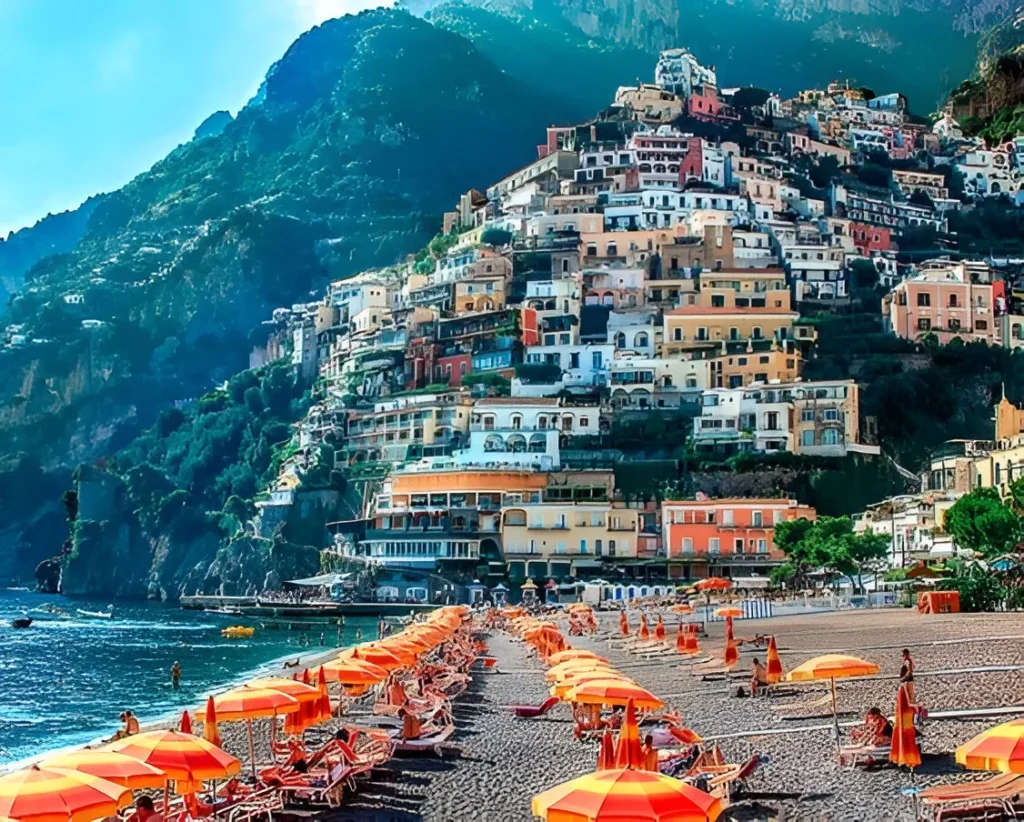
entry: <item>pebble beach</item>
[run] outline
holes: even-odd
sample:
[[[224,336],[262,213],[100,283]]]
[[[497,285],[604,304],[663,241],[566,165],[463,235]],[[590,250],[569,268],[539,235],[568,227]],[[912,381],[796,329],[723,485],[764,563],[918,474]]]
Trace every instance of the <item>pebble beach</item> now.
[[[754,753],[769,757],[721,820],[914,820],[915,801],[904,789],[980,779],[990,774],[967,771],[954,763],[954,748],[994,724],[1024,716],[1024,626],[1018,614],[921,615],[905,609],[810,614],[734,622],[737,639],[774,633],[785,670],[823,653],[849,653],[879,664],[878,676],[838,682],[839,722],[856,722],[874,705],[893,715],[902,647],[911,648],[916,664],[917,700],[932,713],[919,740],[924,762],[913,774],[882,762],[869,770],[838,766],[826,681],[786,687],[773,697],[735,697],[737,686],[746,686],[753,657],[764,659],[764,649],[745,642],[731,680],[703,678],[716,673],[724,644],[724,624],[712,622],[695,663],[675,652],[675,615],[664,613],[669,635],[664,643],[639,643],[619,636],[617,613],[601,614],[597,635],[569,638],[573,647],[592,649],[682,714],[687,725],[706,739],[717,742],[729,762],[741,762]],[[598,745],[575,740],[569,706],[561,703],[541,718],[516,718],[509,706],[541,703],[548,694],[544,670],[532,647],[498,630],[486,639],[497,664],[492,672],[475,672],[469,690],[453,704],[456,731],[442,757],[398,757],[372,774],[340,807],[322,816],[340,822],[380,822],[476,820],[518,822],[531,819],[530,799],[541,791],[594,770]],[[224,747],[243,760],[248,759],[248,738],[244,723],[221,724]],[[257,760],[269,761],[269,729],[264,721],[255,723]],[[1015,707],[1009,714],[941,719],[943,712]],[[309,731],[312,744],[332,733],[337,720]],[[357,708],[342,721],[355,723],[368,718],[368,709]]]

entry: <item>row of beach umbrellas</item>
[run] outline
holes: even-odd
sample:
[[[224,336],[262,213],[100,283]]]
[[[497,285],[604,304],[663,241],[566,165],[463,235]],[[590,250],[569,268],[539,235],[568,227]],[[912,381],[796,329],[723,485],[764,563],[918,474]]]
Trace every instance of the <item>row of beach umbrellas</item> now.
[[[392,671],[413,665],[419,658],[451,639],[465,618],[465,606],[450,606],[432,611],[423,623],[413,623],[397,635],[340,652],[338,658],[320,667],[314,684],[308,670],[301,680],[276,677],[258,679],[224,693],[210,697],[197,715],[204,719],[203,737],[192,734],[189,713],[183,715],[181,730],[155,730],[127,736],[95,749],[88,748],[56,755],[0,777],[0,822],[90,822],[110,816],[132,803],[132,790],[163,789],[166,801],[172,785],[178,795],[198,792],[205,781],[231,778],[241,772],[241,762],[221,748],[217,722],[244,721],[250,724],[250,755],[255,766],[250,723],[256,718],[285,716],[285,732],[299,733],[333,714],[326,684],[339,681],[343,688],[364,688],[386,679]]]

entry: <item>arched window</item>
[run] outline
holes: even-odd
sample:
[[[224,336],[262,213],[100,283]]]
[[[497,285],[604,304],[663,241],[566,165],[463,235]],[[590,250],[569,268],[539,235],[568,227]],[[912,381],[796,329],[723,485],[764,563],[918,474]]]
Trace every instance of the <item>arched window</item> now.
[[[634,346],[638,348],[642,348],[647,347],[649,340],[648,336],[646,332],[640,332],[635,335],[634,341]]]
[[[739,330],[737,327],[730,327],[729,332],[729,340],[740,340]]]
[[[617,332],[615,339],[616,348],[622,349],[626,347],[626,338],[624,332]]]
[[[505,451],[505,443],[501,436],[495,434],[491,434],[486,439],[484,443],[484,450],[488,452],[500,452]]]
[[[949,306],[954,308],[958,306],[958,298],[957,294],[953,293],[949,295]]]
[[[482,426],[483,430],[487,431],[494,430],[495,426],[495,415],[491,414],[487,414],[482,416]]]
[[[520,430],[522,426],[522,415],[517,413],[510,416],[510,427],[514,430]]]
[[[752,330],[752,339],[762,339],[762,331],[761,327],[754,326]]]
[[[562,417],[562,424],[561,431],[569,431],[573,430],[573,425],[574,423],[572,414],[564,414]]]
[[[521,453],[527,451],[527,441],[524,435],[520,434],[512,434],[507,437],[506,443],[507,451],[515,453]]]
[[[534,453],[544,453],[547,449],[547,440],[544,434],[536,433],[530,436],[528,448],[529,452]]]

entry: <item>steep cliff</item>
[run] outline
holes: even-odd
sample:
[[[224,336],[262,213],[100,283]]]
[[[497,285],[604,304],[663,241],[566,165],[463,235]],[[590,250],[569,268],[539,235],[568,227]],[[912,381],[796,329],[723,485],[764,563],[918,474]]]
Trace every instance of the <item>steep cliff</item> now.
[[[530,157],[544,126],[580,112],[547,92],[531,90],[503,72],[463,38],[401,12],[380,10],[327,22],[299,38],[270,70],[256,97],[224,129],[179,147],[154,167],[96,204],[78,244],[37,261],[25,275],[30,286],[12,300],[7,322],[23,326],[25,344],[0,349],[0,454],[8,456],[0,475],[15,470],[19,454],[31,454],[47,476],[57,478],[127,444],[171,402],[196,397],[246,367],[253,334],[276,307],[309,298],[331,277],[392,261],[422,245],[435,230],[440,214],[469,185],[483,185]],[[39,543],[27,525],[57,509],[49,481],[38,483],[39,493],[8,519],[4,550],[15,552],[14,573],[29,571],[59,546]],[[318,243],[330,238],[333,263],[320,261]]]

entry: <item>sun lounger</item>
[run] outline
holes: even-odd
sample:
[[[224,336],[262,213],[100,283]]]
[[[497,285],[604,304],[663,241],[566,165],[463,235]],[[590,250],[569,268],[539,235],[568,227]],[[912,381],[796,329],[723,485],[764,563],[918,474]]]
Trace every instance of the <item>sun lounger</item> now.
[[[538,706],[526,706],[528,705],[514,706],[512,709],[516,716],[523,718],[534,718],[544,715],[560,701],[558,697],[551,696],[546,699]]]
[[[762,763],[761,756],[754,754],[748,760],[740,765],[733,766],[717,775],[711,775],[708,783],[711,793],[727,799],[748,780]]]
[[[1002,774],[984,781],[951,785],[936,786],[924,789],[918,796],[919,801],[933,820],[971,820],[1017,818],[1014,806],[1015,799],[1024,792],[1024,774]]]
[[[438,757],[442,757],[444,743],[452,736],[455,730],[455,726],[450,724],[435,730],[430,730],[416,739],[408,740],[396,739],[396,751],[406,753],[422,753],[431,752]]]
[[[341,804],[345,789],[355,790],[355,778],[371,769],[367,766],[351,766],[339,761],[323,769],[317,769],[304,774],[297,773],[274,775],[268,774],[267,787],[279,791],[288,799],[306,804],[338,808]]]
[[[284,793],[273,789],[264,789],[253,793],[239,801],[215,807],[214,811],[210,818],[222,822],[252,822],[259,819],[270,818],[272,814],[284,811]]]
[[[868,744],[856,744],[841,747],[839,751],[839,765],[848,765],[851,770],[859,765],[870,765],[879,760],[887,761],[891,750],[891,742],[876,745]]]

